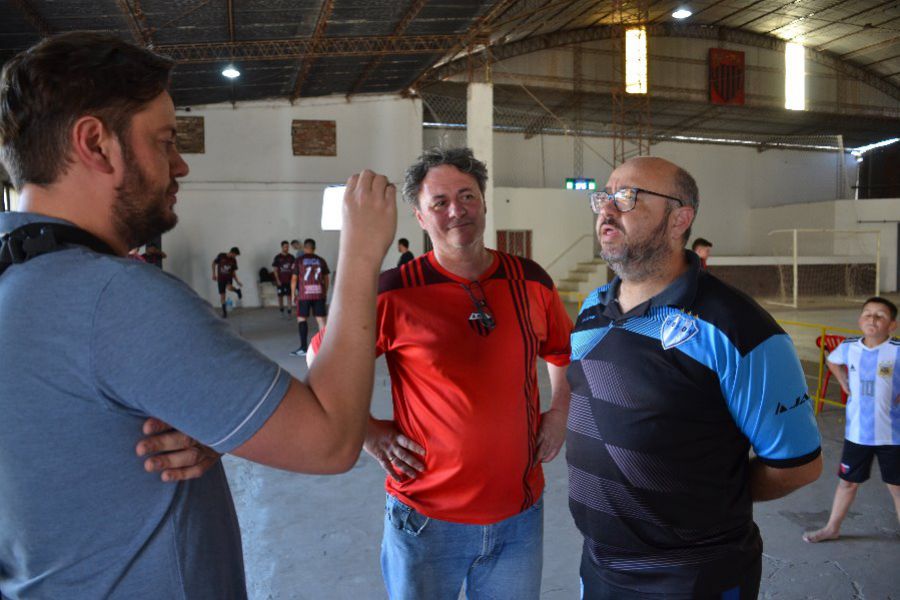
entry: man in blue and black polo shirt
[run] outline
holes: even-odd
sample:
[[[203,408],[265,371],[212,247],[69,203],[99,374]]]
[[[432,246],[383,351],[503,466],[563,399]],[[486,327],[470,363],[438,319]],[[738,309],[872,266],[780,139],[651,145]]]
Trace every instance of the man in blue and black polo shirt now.
[[[821,472],[820,441],[799,360],[787,335],[753,300],[702,270],[697,255],[683,249],[699,204],[696,183],[686,171],[663,159],[644,157],[629,160],[613,172],[605,190],[590,195],[603,257],[618,275],[614,280],[591,294],[582,307],[572,337],[572,363],[567,373],[572,392],[567,443],[571,511],[585,539],[581,570],[585,599],[630,598],[740,599],[757,597],[760,583],[762,540],[752,517],[752,502],[779,498],[815,480]]]

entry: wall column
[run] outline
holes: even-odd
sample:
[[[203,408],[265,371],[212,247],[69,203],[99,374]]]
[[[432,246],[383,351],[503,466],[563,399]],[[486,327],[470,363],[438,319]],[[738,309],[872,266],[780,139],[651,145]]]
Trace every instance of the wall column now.
[[[475,157],[487,164],[489,178],[486,185],[485,198],[487,209],[485,233],[485,245],[490,248],[496,248],[497,242],[495,219],[495,208],[493,204],[494,197],[493,190],[495,177],[493,171],[493,83],[483,83],[473,82],[468,84],[467,97],[467,143],[474,153]]]

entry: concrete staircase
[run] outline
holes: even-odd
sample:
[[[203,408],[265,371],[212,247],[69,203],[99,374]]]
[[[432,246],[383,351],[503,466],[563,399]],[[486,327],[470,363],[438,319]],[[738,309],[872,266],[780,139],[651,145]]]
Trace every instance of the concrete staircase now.
[[[564,302],[580,306],[586,296],[593,290],[607,282],[607,267],[605,262],[597,257],[590,261],[577,263],[575,268],[569,271],[567,276],[555,282],[561,298]]]

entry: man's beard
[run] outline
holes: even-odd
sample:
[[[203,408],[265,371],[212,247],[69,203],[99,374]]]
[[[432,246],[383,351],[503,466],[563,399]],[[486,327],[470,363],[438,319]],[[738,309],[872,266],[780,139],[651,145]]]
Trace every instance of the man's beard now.
[[[116,200],[113,205],[112,210],[114,225],[118,234],[127,244],[128,248],[138,247],[174,228],[177,223],[177,215],[168,208],[167,189],[160,192],[154,190],[138,164],[133,160],[130,152],[124,151],[123,156],[125,170],[122,183],[116,189]]]
[[[625,241],[624,247],[616,253],[601,248],[600,256],[607,262],[612,270],[623,279],[631,281],[641,281],[649,279],[661,272],[665,261],[672,252],[669,246],[667,233],[669,216],[672,211],[668,206],[666,212],[659,225],[642,240],[635,242]],[[617,227],[618,223],[611,223]]]

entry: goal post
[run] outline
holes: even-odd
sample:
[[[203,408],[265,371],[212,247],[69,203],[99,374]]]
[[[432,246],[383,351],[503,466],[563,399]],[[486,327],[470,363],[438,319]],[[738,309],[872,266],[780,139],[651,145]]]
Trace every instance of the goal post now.
[[[773,256],[775,260],[778,292],[775,297],[767,300],[771,304],[793,308],[830,304],[837,302],[860,302],[866,298],[879,294],[881,239],[880,230],[803,229],[773,229],[769,234]]]

